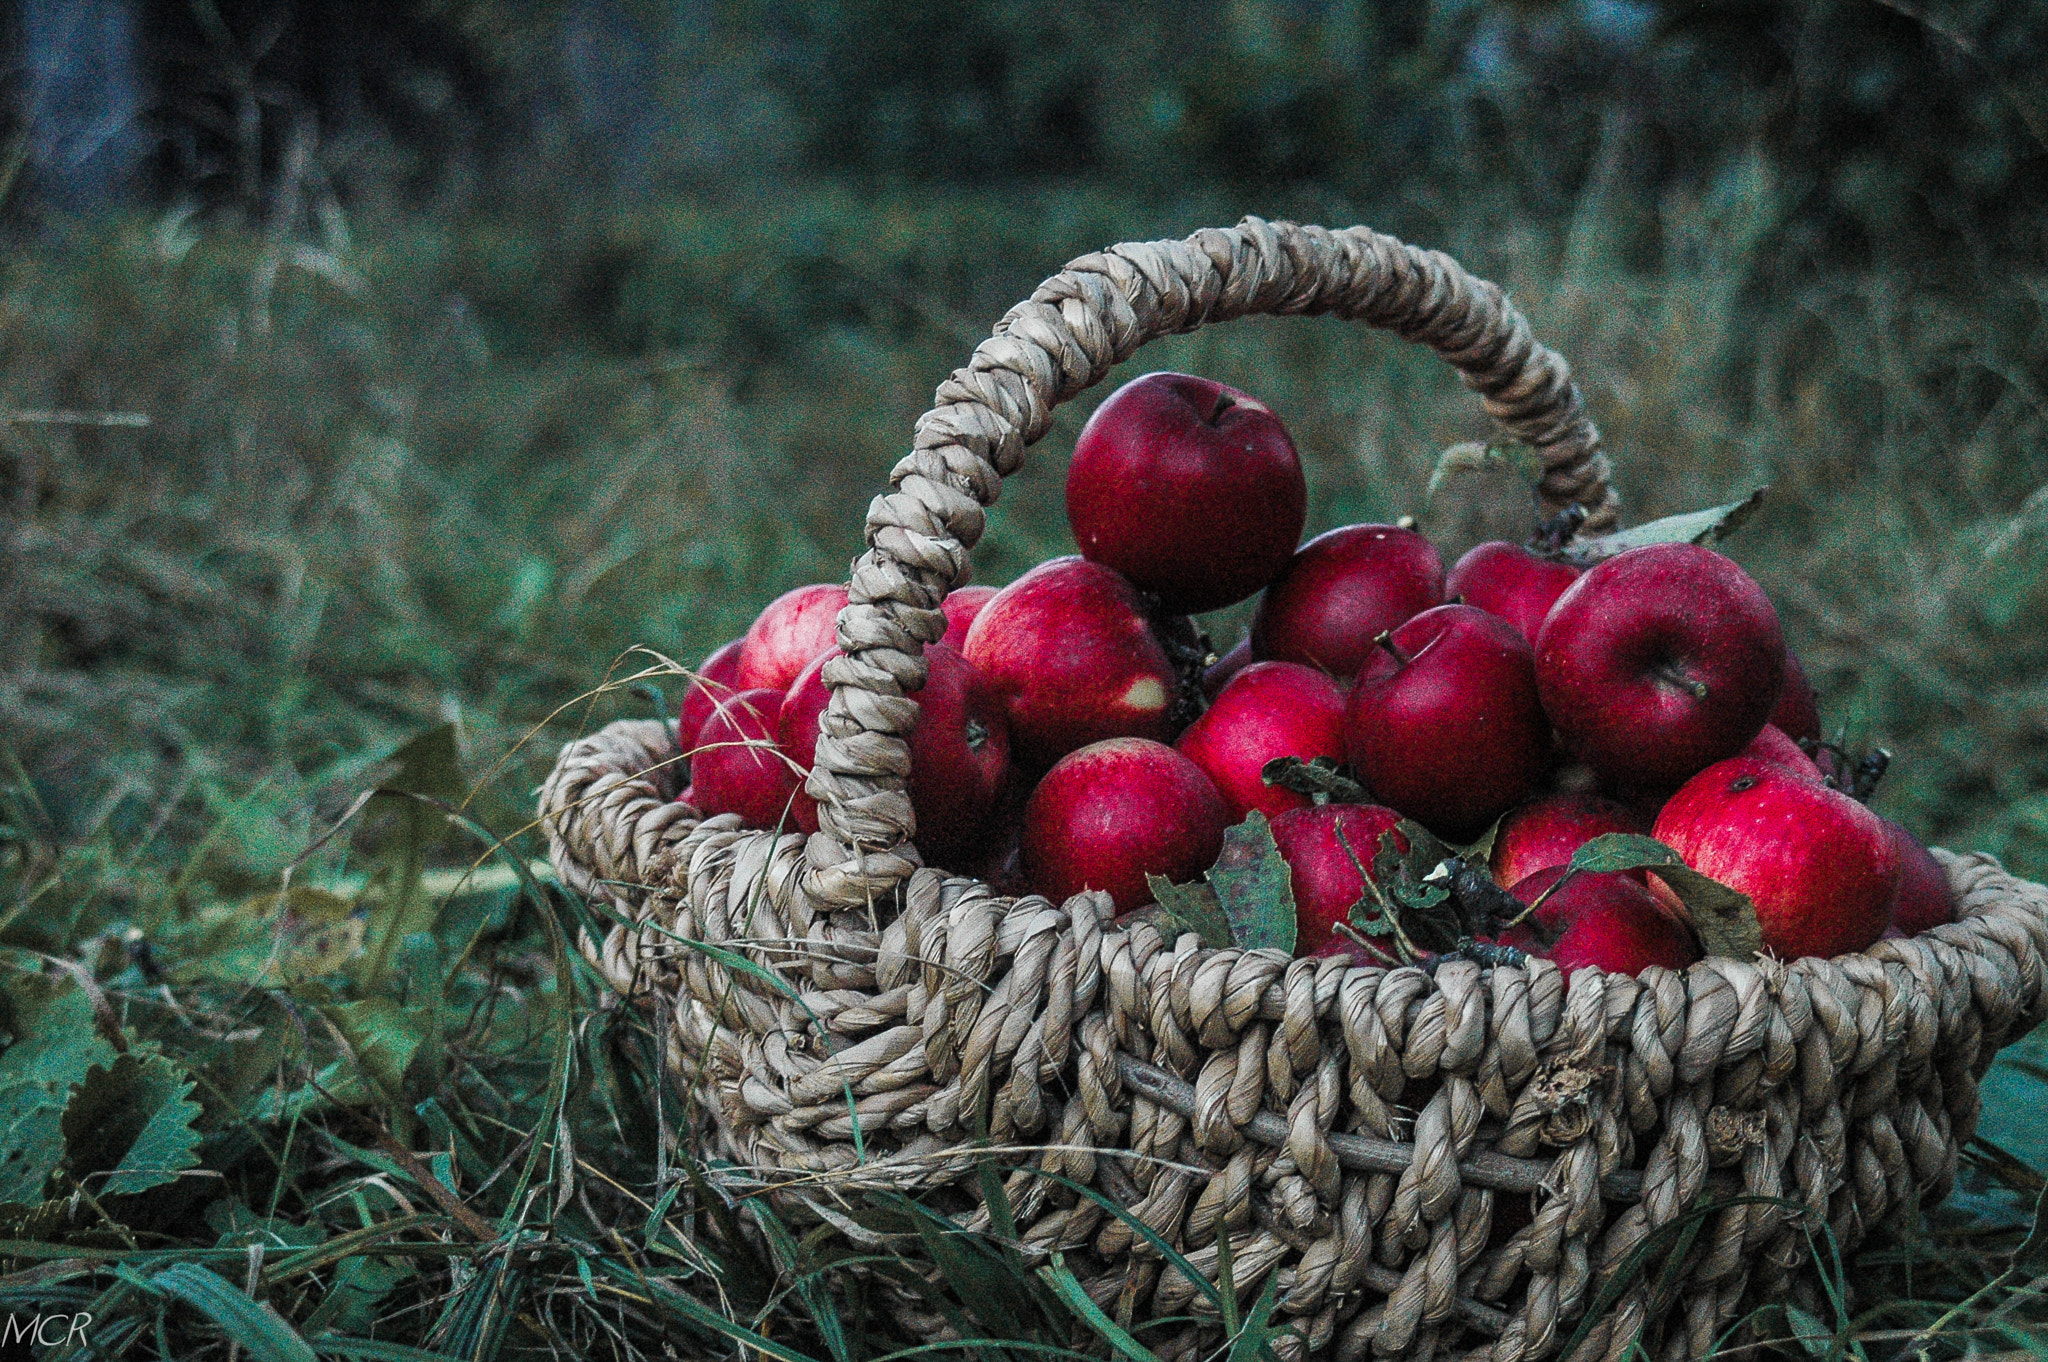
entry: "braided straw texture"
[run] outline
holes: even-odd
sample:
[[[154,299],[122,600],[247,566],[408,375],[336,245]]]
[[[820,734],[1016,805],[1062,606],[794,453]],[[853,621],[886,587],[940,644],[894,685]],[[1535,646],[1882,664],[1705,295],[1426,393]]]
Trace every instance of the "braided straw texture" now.
[[[541,798],[554,863],[564,881],[618,925],[585,948],[617,991],[660,1018],[672,1077],[700,1098],[701,1124],[687,1138],[815,1205],[860,1186],[924,1191],[971,1179],[982,1150],[997,1150],[1025,1246],[1060,1251],[1104,1308],[1214,1320],[1208,1301],[1140,1233],[1045,1173],[1090,1186],[1129,1211],[1213,1278],[1227,1233],[1236,1284],[1254,1291],[1274,1271],[1286,1356],[1429,1358],[1441,1350],[1506,1362],[1556,1354],[1634,1249],[1711,1203],[1675,1272],[1664,1272],[1669,1234],[1590,1327],[1574,1359],[1622,1359],[1638,1339],[1658,1359],[1700,1358],[1751,1305],[1812,1292],[1810,1238],[1826,1225],[1846,1250],[1908,1205],[1945,1196],[1978,1113],[1978,1081],[1999,1047],[2042,1019],[2048,889],[2007,875],[1992,858],[1937,852],[1961,901],[1961,921],[1830,961],[1708,960],[1681,972],[1561,975],[1554,965],[1377,969],[1164,940],[1151,925],[1113,928],[1105,896],[1001,898],[974,881],[918,869],[890,921],[818,905],[805,890],[803,839],[742,828],[674,801],[674,736],[659,722],[620,722],[567,747]],[[1128,1057],[1180,1076],[1191,1100],[1178,1112],[1126,1081]],[[1380,1172],[1343,1166],[1337,1147],[1348,1133],[1408,1147]],[[1498,1191],[1481,1180],[1488,1154],[1536,1163],[1535,1191]],[[1215,1336],[1199,1323],[1155,1345],[1172,1362]]]
[[[1428,1358],[1445,1351],[1509,1362],[1558,1354],[1584,1325],[1574,1360],[1623,1358],[1638,1342],[1660,1359],[1700,1358],[1753,1303],[1811,1293],[1810,1237],[1826,1226],[1846,1248],[1914,1199],[1944,1196],[1978,1113],[1977,1081],[2000,1046],[2041,1019],[2048,890],[2007,875],[1990,857],[1939,854],[1962,901],[1960,922],[1832,961],[1708,960],[1681,973],[1561,975],[1553,965],[1384,970],[1165,940],[1151,925],[1114,928],[1105,896],[1011,898],[920,864],[904,785],[923,656],[1000,484],[1065,401],[1149,339],[1244,314],[1326,311],[1430,345],[1459,371],[1496,420],[1543,455],[1549,505],[1579,501],[1598,530],[1616,519],[1598,436],[1565,369],[1499,291],[1444,258],[1359,227],[1338,232],[1250,220],[1175,242],[1125,244],[1075,261],[1019,305],[946,383],[867,521],[869,550],[854,566],[811,782],[823,829],[809,839],[753,830],[675,802],[681,761],[669,726],[623,721],[566,747],[540,798],[556,871],[615,925],[584,947],[622,998],[655,1013],[672,1077],[701,1101],[684,1139],[768,1180],[785,1203],[851,1226],[826,1203],[861,1186],[923,1192],[985,1229],[971,1186],[981,1158],[997,1158],[1027,1251],[1060,1252],[1105,1309],[1195,1321],[1148,1344],[1178,1362],[1215,1337],[1215,1306],[1151,1241],[1074,1184],[1124,1209],[1213,1281],[1227,1242],[1235,1284],[1248,1293],[1273,1278],[1285,1356]]]

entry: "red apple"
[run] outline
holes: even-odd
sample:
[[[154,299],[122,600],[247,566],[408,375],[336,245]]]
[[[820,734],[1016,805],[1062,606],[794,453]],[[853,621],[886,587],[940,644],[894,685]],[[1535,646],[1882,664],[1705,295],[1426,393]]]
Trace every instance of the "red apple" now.
[[[1076,542],[1087,559],[1114,568],[1142,590],[1156,594],[1170,614],[1202,613],[1251,597],[1288,566],[1306,519],[1306,484],[1299,457],[1282,423],[1268,408],[1246,394],[1211,380],[1175,373],[1152,373],[1124,384],[1095,410],[1076,441],[1066,485],[1066,508]]]
[[[1453,842],[1470,841],[1506,810],[1525,799],[1545,774],[1551,731],[1538,700],[1529,644],[1511,624],[1472,606],[1447,605],[1427,610],[1400,626],[1366,661],[1349,700],[1346,723],[1347,748],[1352,766],[1376,798]]]
[[[735,639],[714,650],[699,667],[682,700],[679,712],[677,737],[679,749],[686,753],[694,746],[699,731],[718,703],[741,690],[738,678],[743,639]]]
[[[1253,662],[1249,636],[1241,640],[1204,671],[1202,679],[1202,687],[1205,698],[1212,702],[1230,680]]]
[[[773,829],[784,825],[801,782],[801,776],[776,744],[775,729],[783,695],[761,688],[741,691],[715,709],[700,730],[690,767],[696,807],[706,814],[735,813],[750,827]]]
[[[1334,680],[1318,670],[1289,663],[1268,662],[1250,665],[1226,684],[1210,709],[1183,732],[1176,746],[1211,778],[1229,809],[1231,822],[1240,821],[1254,808],[1272,817],[1289,809],[1306,808],[1312,801],[1309,796],[1262,782],[1261,771],[1266,763],[1282,756],[1344,758],[1345,697]]]
[[[1526,548],[1504,541],[1490,541],[1476,546],[1459,559],[1445,579],[1444,590],[1447,596],[1506,619],[1526,637],[1533,647],[1543,621],[1554,603],[1580,575],[1580,570],[1564,562],[1542,558]]]
[[[1938,925],[1956,920],[1956,899],[1945,872],[1924,845],[1895,821],[1880,819],[1901,865],[1898,889],[1892,905],[1891,926],[1901,935],[1912,936]]]
[[[1663,544],[1625,552],[1590,569],[1558,600],[1542,627],[1536,647],[1536,675],[1544,708],[1573,754],[1610,780],[1635,789],[1673,788],[1716,761],[1737,755],[1758,734],[1781,694],[1785,652],[1777,615],[1760,587],[1730,559],[1700,545]]]
[[[1296,955],[1305,957],[1356,945],[1335,930],[1335,923],[1347,921],[1352,907],[1366,894],[1365,879],[1371,872],[1382,834],[1393,830],[1402,817],[1393,810],[1376,805],[1330,804],[1290,810],[1273,819],[1271,826],[1277,848],[1288,863],[1297,919]],[[1405,853],[1408,839],[1396,833],[1396,845]]]
[[[1577,874],[1548,897],[1533,914],[1500,933],[1497,941],[1552,960],[1564,973],[1589,966],[1631,976],[1652,965],[1680,971],[1701,958],[1701,952],[1688,929],[1669,918],[1645,886],[1627,874]],[[1566,867],[1555,864],[1513,884],[1510,892],[1524,904],[1532,904],[1564,874]]]
[[[1624,805],[1592,793],[1562,792],[1542,796],[1508,813],[1500,823],[1492,848],[1489,868],[1498,884],[1511,887],[1540,869],[1566,864],[1579,848],[1594,837],[1609,833],[1647,833],[1650,821]]]
[[[817,584],[797,588],[777,598],[762,611],[746,634],[737,681],[743,689],[768,688],[784,692],[811,661],[836,644],[836,618],[849,601],[846,587],[839,585]]]
[[[1113,570],[1077,557],[1060,557],[1037,566],[1000,591],[981,610],[968,634],[965,655],[995,689],[1003,704],[1015,756],[1040,768],[1081,747],[1113,737],[1131,736],[1166,741],[1172,738],[1177,677],[1135,588]]]
[[[915,694],[921,712],[909,738],[911,763],[909,791],[916,823],[916,843],[928,859],[957,860],[987,841],[991,818],[1009,769],[1009,745],[998,702],[984,679],[959,653],[941,643],[926,647],[927,681]],[[836,647],[814,661],[795,682],[782,703],[777,724],[779,746],[807,773],[813,765],[821,718],[831,697],[821,673],[826,660],[842,655]],[[816,800],[799,787],[792,810],[796,827],[807,833],[818,831]]]
[[[1785,655],[1784,683],[1778,701],[1770,716],[1770,722],[1795,741],[1805,739],[1819,742],[1823,737],[1816,693],[1795,653],[1788,648]]]
[[[1040,781],[1026,806],[1022,844],[1025,873],[1034,890],[1058,903],[1087,887],[1109,892],[1118,912],[1128,912],[1153,900],[1145,876],[1154,873],[1178,884],[1196,879],[1217,860],[1228,819],[1224,803],[1202,770],[1168,746],[1147,739],[1126,737],[1094,743],[1062,757]]]
[[[1282,576],[1268,587],[1257,608],[1251,633],[1253,655],[1262,660],[1281,660],[1316,666],[1343,678],[1358,673],[1376,637],[1443,601],[1444,575],[1438,550],[1422,535],[1392,526],[1371,524],[1341,527],[1319,536],[1297,550]]]
[[[1828,957],[1861,950],[1879,938],[1887,926],[1900,872],[1898,854],[1879,817],[1850,797],[1772,763],[1752,757],[1738,757],[1707,767],[1680,789],[1659,813],[1652,835],[1676,850],[1689,866],[1747,895],[1754,903],[1765,946],[1787,961],[1805,956]]]
[[[1823,776],[1821,768],[1798,744],[1775,725],[1767,723],[1743,750],[1740,756],[1757,758],[1771,762],[1803,778],[1819,781]]]
[[[964,652],[965,639],[974,619],[980,611],[997,593],[997,588],[984,585],[971,585],[954,589],[942,599],[941,609],[947,619],[947,627],[941,642],[959,652]]]

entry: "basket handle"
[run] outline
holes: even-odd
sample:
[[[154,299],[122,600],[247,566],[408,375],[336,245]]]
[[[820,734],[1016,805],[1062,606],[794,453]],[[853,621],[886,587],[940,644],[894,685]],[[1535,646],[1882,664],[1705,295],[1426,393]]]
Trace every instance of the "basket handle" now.
[[[824,665],[823,680],[831,690],[807,790],[819,803],[820,830],[807,845],[806,892],[822,909],[859,907],[885,896],[921,864],[913,847],[906,736],[918,718],[913,693],[925,679],[924,647],[944,634],[940,601],[963,575],[1003,478],[1021,466],[1025,449],[1046,433],[1057,405],[1088,388],[1149,340],[1250,314],[1330,314],[1367,323],[1434,349],[1482,399],[1486,410],[1506,431],[1537,449],[1546,470],[1538,495],[1551,512],[1578,501],[1593,532],[1612,527],[1617,510],[1597,432],[1563,359],[1534,340],[1526,320],[1496,285],[1474,277],[1443,253],[1422,250],[1361,226],[1338,231],[1248,217],[1233,229],[1202,229],[1185,240],[1120,244],[1070,263],[1007,313],[963,367],[938,386],[933,407],[916,422],[913,451],[892,470],[893,491],[874,499],[866,518],[867,551],[852,567],[849,602],[836,623],[843,656]]]

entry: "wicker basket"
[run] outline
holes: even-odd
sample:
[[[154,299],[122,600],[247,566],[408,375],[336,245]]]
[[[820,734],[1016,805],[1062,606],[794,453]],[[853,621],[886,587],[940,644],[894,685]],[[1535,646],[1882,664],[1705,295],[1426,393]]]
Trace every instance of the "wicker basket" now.
[[[1165,940],[1148,924],[1114,929],[1106,896],[1008,898],[920,863],[904,781],[923,647],[943,634],[940,598],[963,576],[987,506],[1063,402],[1153,338],[1253,313],[1336,313],[1429,345],[1457,369],[1500,424],[1543,454],[1546,501],[1587,505],[1595,529],[1615,520],[1605,461],[1568,371],[1496,287],[1387,236],[1250,220],[1178,241],[1125,244],[1075,261],[1013,309],[946,383],[867,520],[868,552],[855,564],[812,778],[823,830],[809,838],[748,830],[678,803],[673,728],[625,721],[567,747],[542,793],[542,814],[560,877],[623,924],[587,948],[619,991],[663,1017],[672,1072],[703,1099],[702,1149],[790,1187],[931,1189],[963,1182],[996,1150],[1027,1246],[1062,1251],[1096,1300],[1152,1316],[1215,1317],[1203,1295],[1131,1226],[1042,1172],[1094,1186],[1213,1275],[1225,1233],[1241,1291],[1276,1273],[1283,1355],[1547,1357],[1584,1331],[1575,1358],[1701,1358],[1751,1305],[1810,1292],[1811,1241],[1825,1225],[1846,1249],[1911,1204],[1944,1196],[1978,1115],[1977,1083],[1997,1049],[2041,1019],[2048,889],[2009,876],[1990,857],[1937,854],[1961,900],[1960,921],[1835,960],[1709,959],[1682,972],[1560,974],[1553,965],[1378,969]],[[1670,1271],[1620,1273],[1652,1235],[1683,1220],[1699,1226]],[[1214,1329],[1198,1322],[1153,1345],[1167,1358],[1188,1356]],[[773,969],[778,984],[681,940],[710,942]]]

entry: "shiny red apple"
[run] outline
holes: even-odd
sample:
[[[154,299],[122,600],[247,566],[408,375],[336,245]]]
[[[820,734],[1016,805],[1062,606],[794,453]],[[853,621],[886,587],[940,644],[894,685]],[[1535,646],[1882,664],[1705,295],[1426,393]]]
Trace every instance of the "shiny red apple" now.
[[[1912,936],[1938,925],[1956,920],[1957,900],[1944,870],[1922,843],[1899,824],[1889,819],[1880,819],[1901,865],[1898,887],[1892,906],[1891,927],[1901,935]]]
[[[1066,483],[1066,507],[1074,538],[1084,557],[1115,569],[1142,590],[1155,594],[1169,613],[1197,614],[1250,598],[1288,566],[1306,519],[1306,484],[1299,457],[1283,425],[1270,409],[1245,393],[1202,377],[1153,372],[1128,382],[1101,403],[1078,436]]]
[[[1819,781],[1823,778],[1822,768],[1797,743],[1775,725],[1767,723],[1738,756],[1757,758],[1771,762],[1803,778]]]
[[[738,683],[743,689],[766,688],[786,692],[797,676],[817,657],[836,644],[836,619],[849,600],[846,586],[816,583],[794,589],[773,600],[756,619],[745,636],[738,672]]]
[[[1306,957],[1356,946],[1350,939],[1335,931],[1335,924],[1347,921],[1352,907],[1367,893],[1365,881],[1370,874],[1383,834],[1394,830],[1402,815],[1382,806],[1333,803],[1291,810],[1273,818],[1271,826],[1275,844],[1288,864],[1297,920],[1296,955]],[[1396,846],[1405,853],[1408,838],[1396,833]]]
[[[1559,792],[1538,797],[1503,816],[1493,842],[1489,867],[1497,884],[1510,887],[1541,869],[1567,864],[1576,850],[1594,837],[1610,833],[1647,833],[1650,820],[1614,800],[1587,792]]]
[[[1508,622],[1469,605],[1444,605],[1421,613],[1400,626],[1366,660],[1347,704],[1347,749],[1351,764],[1374,797],[1453,842],[1471,841],[1507,810],[1526,799],[1546,772],[1551,730],[1539,702],[1528,641]]]
[[[941,608],[947,621],[947,628],[940,642],[964,654],[965,639],[974,619],[980,611],[998,592],[995,587],[983,585],[970,585],[954,589],[943,598]]]
[[[980,611],[967,635],[965,655],[995,690],[1003,705],[1015,757],[1042,768],[1077,748],[1114,737],[1131,736],[1167,741],[1174,737],[1172,711],[1178,679],[1135,588],[1114,570],[1078,557],[1061,557],[1038,565],[1001,590]]]
[[[1536,644],[1536,675],[1544,708],[1572,753],[1610,781],[1638,790],[1672,789],[1715,761],[1735,756],[1758,734],[1779,699],[1786,655],[1777,615],[1760,587],[1730,559],[1700,545],[1662,544],[1625,552],[1588,570],[1553,606]]]
[[[695,806],[706,814],[733,813],[749,827],[772,829],[785,825],[802,777],[776,743],[776,722],[784,696],[766,687],[741,691],[717,707],[699,731],[690,765]]]
[[[1095,743],[1064,756],[1039,782],[1025,808],[1022,847],[1024,874],[1034,890],[1058,903],[1089,887],[1108,892],[1119,912],[1128,912],[1153,900],[1145,876],[1154,873],[1178,884],[1196,879],[1217,860],[1228,819],[1223,801],[1206,775],[1185,757],[1162,743],[1126,736]]]
[[[1389,525],[1366,524],[1334,529],[1304,544],[1260,600],[1251,630],[1252,653],[1259,660],[1280,660],[1315,666],[1343,678],[1358,673],[1379,634],[1395,628],[1444,600],[1444,573],[1438,550],[1421,534]]]
[[[927,681],[914,695],[921,710],[909,737],[911,765],[908,787],[916,824],[915,841],[929,863],[953,863],[989,841],[990,819],[1009,771],[1009,742],[999,703],[984,679],[959,653],[941,643],[926,647]],[[831,698],[821,672],[826,662],[841,655],[836,647],[812,662],[783,699],[777,723],[778,741],[784,752],[807,773],[813,765],[821,718]],[[797,828],[807,833],[818,831],[816,800],[799,787],[791,810]]]
[[[1492,613],[1514,625],[1533,646],[1552,604],[1582,575],[1579,569],[1561,561],[1543,558],[1522,546],[1504,541],[1490,541],[1476,546],[1460,558],[1447,575],[1444,588],[1447,597]]]
[[[1271,816],[1310,805],[1312,797],[1263,782],[1261,771],[1268,762],[1280,757],[1344,759],[1345,696],[1335,681],[1321,671],[1296,664],[1271,662],[1253,664],[1227,682],[1208,711],[1184,731],[1175,746],[1211,778],[1229,809],[1231,822],[1241,821],[1252,808]]]
[[[1552,960],[1564,973],[1589,966],[1610,972],[1633,975],[1653,965],[1680,971],[1701,958],[1701,951],[1688,929],[1669,917],[1644,885],[1625,873],[1581,874],[1556,889],[1530,917],[1498,934],[1498,942]],[[1513,885],[1510,892],[1524,904],[1533,904],[1564,875],[1565,866],[1557,865],[1538,871]]]
[[[1785,657],[1784,681],[1779,699],[1770,716],[1770,723],[1796,742],[1803,739],[1818,742],[1823,738],[1817,695],[1797,656],[1788,647]]]
[[[1676,850],[1688,866],[1747,895],[1754,903],[1765,946],[1785,961],[1807,956],[1828,957],[1864,949],[1881,936],[1889,922],[1900,873],[1898,853],[1878,816],[1848,796],[1771,762],[1752,757],[1738,757],[1715,764],[1698,773],[1663,806],[1652,835]]]
[[[718,703],[741,690],[738,678],[743,639],[734,639],[713,651],[697,669],[680,705],[677,732],[679,750],[687,754],[695,744],[699,731]]]

